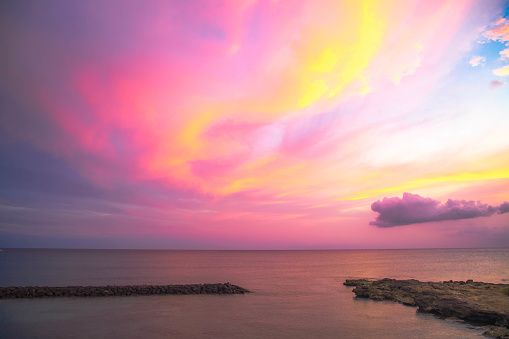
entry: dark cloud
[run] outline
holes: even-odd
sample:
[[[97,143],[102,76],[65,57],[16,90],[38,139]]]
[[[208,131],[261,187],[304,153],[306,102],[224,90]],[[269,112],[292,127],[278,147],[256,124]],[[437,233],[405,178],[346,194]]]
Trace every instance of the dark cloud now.
[[[416,194],[404,193],[402,198],[397,197],[385,198],[382,201],[378,200],[371,205],[372,210],[379,213],[379,216],[369,224],[381,227],[390,227],[420,223],[432,222],[448,220],[456,220],[490,216],[496,213],[500,214],[509,212],[509,203],[505,202],[498,207],[491,206],[478,201],[454,200],[450,199],[445,203],[429,198],[422,197]]]
[[[499,213],[501,214],[509,212],[509,202],[505,202],[501,204],[499,208]]]
[[[48,201],[48,197],[61,197],[66,200],[72,197],[95,198],[100,198],[104,197],[104,192],[100,188],[96,186],[64,161],[48,153],[35,149],[29,145],[25,144],[11,144],[7,146],[0,146],[0,182],[2,182],[2,190],[0,190],[0,198],[4,198],[8,195],[23,195],[25,198],[28,195],[40,194],[44,195],[43,201]]]

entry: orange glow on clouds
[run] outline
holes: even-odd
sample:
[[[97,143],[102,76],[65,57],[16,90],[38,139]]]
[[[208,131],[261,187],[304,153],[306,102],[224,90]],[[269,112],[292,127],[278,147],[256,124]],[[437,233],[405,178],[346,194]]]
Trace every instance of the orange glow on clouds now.
[[[133,69],[121,74],[113,69],[109,79],[92,70],[95,65],[89,65],[87,73],[78,75],[76,85],[96,122],[94,127],[81,124],[91,134],[90,130],[108,132],[108,126],[120,126],[131,131],[129,136],[146,151],[140,155],[138,165],[147,176],[163,177],[196,187],[213,194],[230,194],[238,191],[265,188],[288,190],[299,182],[330,186],[330,175],[309,177],[310,173],[319,173],[330,155],[335,155],[335,149],[313,159],[299,159],[290,154],[281,154],[281,143],[301,115],[314,116],[342,102],[347,87],[357,86],[357,96],[370,92],[370,64],[373,59],[386,57],[376,54],[385,40],[389,40],[392,32],[384,31],[394,15],[401,18],[414,13],[400,14],[398,2],[381,11],[379,3],[371,1],[353,1],[325,6],[299,5],[299,19],[307,24],[291,28],[299,34],[280,48],[288,50],[286,60],[275,65],[269,61],[274,57],[268,50],[259,60],[242,54],[243,48],[251,42],[247,37],[236,42],[239,50],[231,56],[225,51],[232,42],[228,41],[209,46],[204,54],[191,62],[184,60],[174,65],[174,60],[150,56],[145,60],[136,60]],[[412,27],[407,27],[407,35],[396,48],[405,54],[395,62],[396,68],[389,65],[387,74],[379,74],[399,83],[404,76],[411,75],[420,64],[413,61],[421,57],[423,47],[419,43],[433,40],[435,45],[445,44],[458,28],[456,17],[463,9],[448,3],[441,7],[431,8],[429,17],[420,19],[432,21],[435,33],[424,32],[420,25],[412,34]],[[271,73],[240,85],[229,81],[229,69],[215,70],[216,65],[236,64],[241,57],[254,68],[263,68],[264,56],[272,66]],[[234,133],[239,124],[246,128],[243,134],[233,135],[207,136],[207,131],[229,121],[233,122],[228,127]],[[299,147],[291,151],[301,152],[307,141],[316,144],[327,140],[310,129]],[[64,122],[61,116],[54,116],[64,129],[71,130],[71,122]],[[269,94],[258,89],[262,84],[276,84]],[[247,9],[232,8],[233,13],[224,14],[236,16]],[[271,4],[271,10],[279,14],[278,4]],[[409,67],[405,69],[397,68],[405,64],[407,59]],[[267,157],[276,157],[274,161],[264,162]],[[391,23],[396,33],[402,29]],[[197,161],[204,170],[196,170]],[[239,33],[232,33],[237,41]],[[91,143],[83,139],[86,146]],[[281,50],[276,50],[276,58]],[[81,125],[77,119],[74,124]],[[334,138],[332,130],[329,137]]]
[[[166,218],[195,225],[209,220],[216,225],[225,220],[244,220],[251,226],[257,223],[295,222],[305,238],[306,223],[368,224],[370,200],[410,192],[425,192],[440,198],[476,187],[483,182],[509,179],[509,165],[504,157],[509,150],[507,131],[509,99],[504,88],[494,89],[489,86],[490,77],[508,75],[507,66],[482,56],[476,45],[480,38],[507,43],[507,19],[500,19],[500,9],[495,4],[486,7],[474,1],[351,0],[349,1],[237,1],[220,4],[203,0],[189,4],[157,3],[117,7],[106,2],[96,7],[83,3],[76,12],[87,17],[90,24],[64,32],[40,18],[46,26],[9,21],[21,38],[11,37],[20,51],[43,50],[31,69],[8,72],[33,97],[23,105],[35,107],[56,132],[33,141],[37,148],[60,158],[98,186],[111,188],[120,182],[157,184],[186,202],[168,204],[164,198],[140,198],[145,205],[154,207]],[[483,198],[500,197],[508,190],[504,184]],[[148,217],[141,207],[129,206],[130,216]],[[468,61],[483,60],[471,68]],[[58,16],[53,22],[70,20]]]
[[[238,18],[228,25],[226,18],[247,16],[260,5],[253,2],[244,6],[227,8],[219,15],[226,20],[212,23],[227,36],[217,42],[203,39],[200,54],[192,54],[189,60],[164,55],[158,40],[165,38],[166,31],[140,27],[140,39],[153,34],[157,43],[147,48],[155,48],[155,53],[126,57],[127,69],[117,70],[115,65],[89,64],[85,66],[76,64],[74,85],[85,106],[82,112],[77,112],[75,107],[48,108],[62,128],[75,136],[86,149],[111,157],[114,146],[107,139],[113,126],[128,131],[125,136],[144,151],[133,156],[138,159],[136,175],[168,179],[216,196],[255,189],[280,194],[301,186],[304,194],[333,195],[335,186],[348,197],[358,189],[347,184],[356,178],[340,179],[337,173],[353,171],[347,163],[360,160],[344,150],[345,146],[356,152],[371,145],[356,144],[357,136],[366,132],[357,130],[349,131],[349,120],[358,118],[364,112],[350,112],[344,123],[336,126],[313,126],[323,112],[336,109],[341,115],[341,103],[352,96],[361,97],[372,91],[383,94],[386,89],[375,85],[377,81],[392,80],[399,87],[406,78],[417,74],[427,54],[444,53],[453,36],[459,33],[461,20],[468,12],[469,2],[403,3],[396,1],[382,5],[377,1],[345,1],[316,6],[312,3],[295,3],[291,10],[296,16],[289,22],[277,20],[289,6],[276,3],[263,6],[272,15],[259,17],[256,29],[259,36],[254,42]],[[213,20],[207,15],[206,6],[196,16],[195,22]],[[223,131],[212,136],[208,131],[222,125]],[[419,179],[401,187],[419,188]],[[280,30],[263,32],[264,24],[271,28],[282,26]],[[252,51],[251,43],[260,48],[254,55],[246,55]],[[364,107],[367,116],[376,107]],[[338,140],[344,132],[350,134],[346,140]],[[279,32],[288,35],[284,41],[278,36]],[[239,72],[246,78],[235,82]],[[411,96],[424,97],[426,91]],[[414,16],[418,23],[411,23]],[[421,77],[428,76],[424,70]],[[391,50],[384,49],[386,43]]]

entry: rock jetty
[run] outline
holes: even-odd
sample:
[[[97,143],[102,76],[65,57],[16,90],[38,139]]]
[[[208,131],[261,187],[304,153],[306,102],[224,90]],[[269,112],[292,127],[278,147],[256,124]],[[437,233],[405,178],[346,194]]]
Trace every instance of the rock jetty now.
[[[117,296],[152,295],[164,295],[171,294],[175,295],[194,294],[242,294],[250,292],[241,287],[228,283],[216,283],[214,284],[198,284],[176,285],[136,285],[118,286],[114,285],[102,286],[71,286],[61,287],[33,286],[21,287],[17,286],[5,287],[0,287],[0,299],[31,298],[70,297],[94,297]]]
[[[484,335],[496,338],[509,338],[509,285],[477,282],[471,280],[463,281],[423,282],[416,280],[399,280],[386,278],[379,280],[368,280],[364,279],[354,280],[347,280],[343,285],[356,287],[352,290],[357,297],[375,300],[388,300],[398,302],[406,305],[418,307],[418,311],[432,313],[444,318],[457,318],[478,326],[484,326],[487,330]]]

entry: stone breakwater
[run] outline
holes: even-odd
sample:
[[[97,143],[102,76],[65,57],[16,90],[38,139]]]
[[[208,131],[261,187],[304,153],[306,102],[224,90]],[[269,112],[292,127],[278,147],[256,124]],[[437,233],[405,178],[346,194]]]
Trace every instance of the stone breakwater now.
[[[481,325],[487,328],[485,335],[496,338],[509,338],[509,285],[478,282],[470,280],[465,281],[421,282],[417,280],[398,280],[387,278],[375,281],[362,279],[356,280],[347,280],[343,285],[356,287],[352,290],[357,297],[375,300],[389,300],[412,306],[417,306],[419,311],[433,313],[439,316],[449,318],[457,318],[475,325]]]
[[[214,284],[198,284],[176,285],[136,285],[118,286],[114,285],[102,286],[77,286],[55,287],[42,286],[12,287],[0,287],[0,299],[31,298],[72,297],[94,297],[117,296],[152,295],[166,295],[170,294],[174,295],[197,294],[242,294],[250,292],[241,287],[228,283],[216,283]]]

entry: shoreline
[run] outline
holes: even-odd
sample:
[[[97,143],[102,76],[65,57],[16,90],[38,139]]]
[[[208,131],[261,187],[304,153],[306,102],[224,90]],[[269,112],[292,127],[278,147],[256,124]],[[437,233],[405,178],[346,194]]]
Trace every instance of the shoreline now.
[[[196,284],[174,285],[117,285],[95,286],[69,286],[61,287],[39,286],[18,286],[0,287],[0,299],[37,298],[79,297],[95,297],[118,296],[168,295],[211,294],[241,294],[250,293],[247,289],[228,283],[214,283],[212,284]]]
[[[487,329],[484,335],[496,338],[509,338],[509,284],[499,284],[469,281],[422,282],[413,279],[407,280],[386,279],[374,280],[361,279],[355,280],[347,280],[342,284],[356,287],[352,290],[358,298],[367,298],[378,301],[385,300],[397,302],[409,306],[417,306],[419,312],[431,313],[444,318],[456,318],[477,326],[481,326]]]

